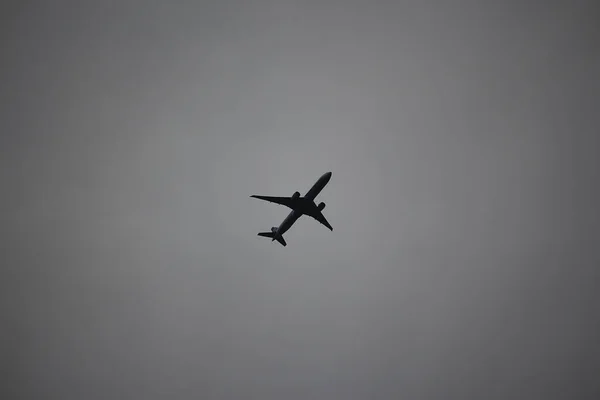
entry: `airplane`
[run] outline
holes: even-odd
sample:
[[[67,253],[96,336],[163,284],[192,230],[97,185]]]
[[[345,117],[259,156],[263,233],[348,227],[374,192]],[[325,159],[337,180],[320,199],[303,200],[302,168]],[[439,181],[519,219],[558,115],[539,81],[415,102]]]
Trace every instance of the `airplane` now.
[[[325,203],[321,202],[316,206],[314,200],[331,178],[333,172],[327,172],[321,176],[305,195],[302,198],[297,190],[291,197],[280,197],[253,195],[251,197],[267,201],[288,207],[292,210],[280,225],[279,227],[272,227],[270,232],[259,232],[258,236],[270,238],[278,241],[281,245],[286,246],[287,244],[282,235],[295,223],[295,221],[303,215],[308,215],[316,220],[332,231],[333,227],[329,223],[323,215],[321,211],[325,208]]]

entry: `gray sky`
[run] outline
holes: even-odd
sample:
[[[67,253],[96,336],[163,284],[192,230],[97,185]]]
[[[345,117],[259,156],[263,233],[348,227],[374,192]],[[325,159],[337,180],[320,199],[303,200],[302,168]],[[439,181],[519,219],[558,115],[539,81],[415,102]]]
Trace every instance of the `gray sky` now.
[[[593,399],[600,395],[600,314],[599,283],[598,104],[600,60],[595,2],[390,1],[270,1],[168,2],[23,2],[5,9],[2,26],[0,174],[2,222],[2,372],[6,399],[478,399]],[[302,193],[326,170],[334,175],[317,200],[328,203],[324,213],[334,227],[333,233],[304,216],[286,234],[287,248],[255,235],[281,223],[288,210],[247,197],[251,194],[290,196],[296,189]]]

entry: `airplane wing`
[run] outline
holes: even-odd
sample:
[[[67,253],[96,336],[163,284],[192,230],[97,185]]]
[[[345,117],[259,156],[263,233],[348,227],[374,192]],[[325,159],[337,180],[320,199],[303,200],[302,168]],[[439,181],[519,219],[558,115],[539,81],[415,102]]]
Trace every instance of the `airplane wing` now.
[[[314,207],[310,207],[305,213],[307,215],[313,218],[320,223],[332,231],[333,231],[333,228],[321,212],[317,207],[316,204]]]
[[[252,195],[249,197],[251,197],[267,201],[294,209],[293,205],[294,201],[291,197],[284,197],[266,196]]]

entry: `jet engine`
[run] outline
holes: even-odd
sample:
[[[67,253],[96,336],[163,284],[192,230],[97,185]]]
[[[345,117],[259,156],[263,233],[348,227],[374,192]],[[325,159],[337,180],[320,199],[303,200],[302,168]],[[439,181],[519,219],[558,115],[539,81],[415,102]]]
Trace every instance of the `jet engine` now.
[[[276,227],[272,227],[271,230],[273,233],[276,233],[278,228]]]
[[[326,204],[324,202],[320,202],[322,203],[319,203],[318,207],[319,211],[321,211],[325,208]]]
[[[292,200],[297,200],[300,196],[300,194],[297,190],[292,196]]]

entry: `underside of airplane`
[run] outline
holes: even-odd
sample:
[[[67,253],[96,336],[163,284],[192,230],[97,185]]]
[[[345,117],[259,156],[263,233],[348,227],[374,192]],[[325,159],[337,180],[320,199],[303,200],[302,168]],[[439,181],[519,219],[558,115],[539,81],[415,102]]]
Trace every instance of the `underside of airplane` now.
[[[279,227],[272,227],[270,232],[258,232],[258,236],[270,238],[274,241],[276,240],[285,247],[287,244],[282,235],[294,224],[294,222],[303,215],[308,215],[332,231],[333,228],[322,213],[326,206],[324,202],[316,204],[314,200],[315,198],[330,180],[332,173],[328,172],[319,178],[319,179],[303,197],[296,191],[292,196],[288,197],[253,195],[251,197],[277,204],[285,206],[291,209],[290,213]]]

